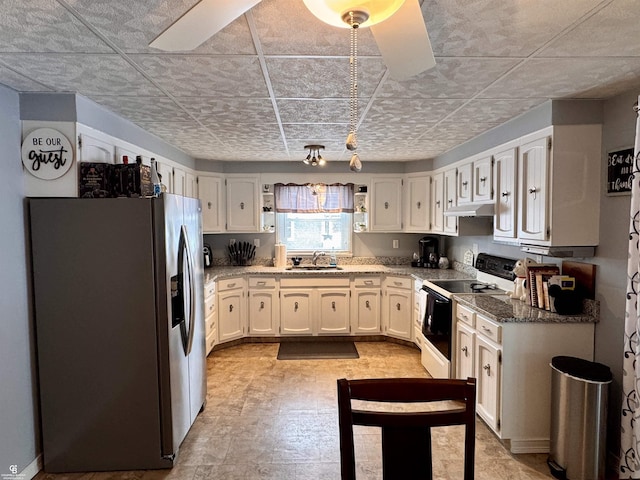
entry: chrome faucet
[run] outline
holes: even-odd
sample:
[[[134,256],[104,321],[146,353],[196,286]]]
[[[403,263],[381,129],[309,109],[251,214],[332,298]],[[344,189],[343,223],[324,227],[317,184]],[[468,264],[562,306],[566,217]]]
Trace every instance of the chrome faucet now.
[[[324,256],[327,254],[323,251],[314,251],[313,253],[312,264],[315,265],[317,264],[317,260],[319,256]]]

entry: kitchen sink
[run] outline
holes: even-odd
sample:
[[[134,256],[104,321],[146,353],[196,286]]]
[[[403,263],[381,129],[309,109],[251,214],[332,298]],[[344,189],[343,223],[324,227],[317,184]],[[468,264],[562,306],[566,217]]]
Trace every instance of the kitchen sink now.
[[[339,266],[331,265],[310,265],[307,264],[303,265],[297,265],[286,267],[286,270],[313,270],[315,271],[320,270],[324,271],[325,270],[342,270],[343,268]]]

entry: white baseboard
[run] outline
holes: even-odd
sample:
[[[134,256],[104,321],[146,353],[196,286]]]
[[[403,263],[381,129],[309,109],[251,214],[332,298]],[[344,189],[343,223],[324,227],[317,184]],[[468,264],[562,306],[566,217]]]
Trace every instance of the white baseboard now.
[[[22,478],[30,480],[34,478],[43,467],[43,462],[41,453],[20,473],[18,478]]]
[[[550,449],[550,439],[530,439],[524,440],[510,439],[510,451],[515,454],[530,453],[549,453]]]

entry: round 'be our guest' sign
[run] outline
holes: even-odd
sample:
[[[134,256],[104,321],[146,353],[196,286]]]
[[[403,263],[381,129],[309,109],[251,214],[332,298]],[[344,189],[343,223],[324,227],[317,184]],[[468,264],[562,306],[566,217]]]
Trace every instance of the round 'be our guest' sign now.
[[[45,180],[52,180],[61,177],[70,169],[73,162],[73,148],[70,142],[63,134],[52,128],[39,128],[27,135],[23,141],[22,146],[22,161],[27,171],[37,178]]]

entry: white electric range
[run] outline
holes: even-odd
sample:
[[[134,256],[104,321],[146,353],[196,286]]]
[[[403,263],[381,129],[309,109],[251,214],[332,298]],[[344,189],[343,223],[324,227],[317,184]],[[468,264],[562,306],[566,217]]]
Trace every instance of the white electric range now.
[[[424,307],[422,330],[424,337],[424,346],[422,350],[422,364],[434,378],[452,378],[452,367],[455,363],[454,353],[452,347],[453,325],[453,317],[451,297],[455,295],[506,295],[513,287],[513,270],[516,260],[480,253],[477,257],[475,265],[478,271],[476,279],[458,280],[442,280],[424,281],[421,293],[421,303]]]

